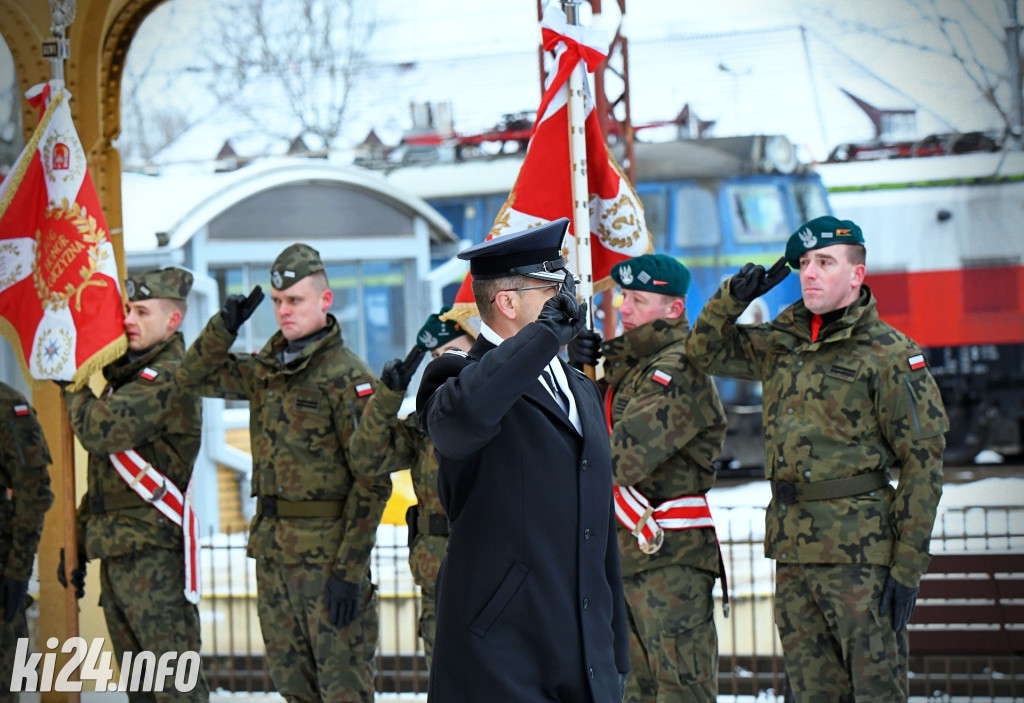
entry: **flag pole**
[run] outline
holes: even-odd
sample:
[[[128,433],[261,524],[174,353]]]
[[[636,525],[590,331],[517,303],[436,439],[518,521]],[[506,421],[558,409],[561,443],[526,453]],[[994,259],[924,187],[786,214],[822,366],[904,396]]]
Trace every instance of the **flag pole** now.
[[[79,608],[77,590],[71,583],[71,574],[78,566],[75,461],[73,436],[66,410],[65,400],[61,391],[59,404],[61,417],[60,425],[61,501],[65,563],[65,575],[69,586],[64,589],[65,631],[66,641],[79,636]],[[51,24],[51,38],[42,44],[42,54],[50,63],[50,84],[56,88],[64,88],[64,61],[70,57],[69,41],[66,37],[65,30],[73,22],[76,9],[76,0],[48,0],[50,6]],[[78,703],[80,696],[79,691],[68,691],[65,699],[71,703]],[[79,680],[77,666],[72,679]]]
[[[573,70],[567,82],[568,102],[569,147],[572,171],[571,185],[573,208],[572,218],[576,253],[577,272],[581,280],[577,288],[580,299],[588,302],[587,329],[593,330],[593,299],[594,292],[590,232],[589,191],[587,172],[587,159],[585,125],[584,80],[585,63],[581,60]],[[579,26],[579,6],[582,0],[561,0],[568,24]],[[595,369],[588,365],[584,370],[588,377],[595,378]]]

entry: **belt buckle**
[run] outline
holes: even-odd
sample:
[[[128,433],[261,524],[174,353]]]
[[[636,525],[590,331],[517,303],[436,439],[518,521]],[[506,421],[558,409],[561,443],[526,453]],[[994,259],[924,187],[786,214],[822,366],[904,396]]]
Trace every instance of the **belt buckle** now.
[[[658,552],[663,545],[664,539],[664,532],[659,526],[654,533],[654,538],[652,541],[644,543],[638,543],[639,549],[645,554],[652,555]]]
[[[783,503],[789,504],[797,502],[797,488],[795,482],[777,482],[775,494],[777,499]]]
[[[277,505],[277,496],[266,496],[261,498],[261,512],[264,517],[273,518],[277,518],[278,514]]]

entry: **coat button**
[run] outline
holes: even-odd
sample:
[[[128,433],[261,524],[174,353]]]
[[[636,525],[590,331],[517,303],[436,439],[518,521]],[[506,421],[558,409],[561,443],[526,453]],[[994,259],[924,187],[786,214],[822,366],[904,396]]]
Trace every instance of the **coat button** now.
[[[586,471],[588,467],[588,460],[584,459],[581,463],[581,467],[583,471]]]
[[[589,607],[589,602],[588,598],[583,598],[583,609],[585,610]]]
[[[584,531],[584,534],[585,540],[589,540],[591,536],[591,529],[587,527]]]
[[[592,667],[588,668],[589,677],[592,679],[596,678],[595,677],[594,671]]]

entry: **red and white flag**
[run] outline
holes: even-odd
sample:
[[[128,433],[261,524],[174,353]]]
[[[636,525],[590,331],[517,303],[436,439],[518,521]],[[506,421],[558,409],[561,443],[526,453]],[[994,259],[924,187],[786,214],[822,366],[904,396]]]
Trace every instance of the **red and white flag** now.
[[[570,74],[582,60],[591,73],[606,56],[607,40],[603,32],[568,24],[562,10],[549,5],[541,23],[544,48],[555,53],[553,67],[549,72],[526,155],[513,188],[496,218],[488,239],[542,225],[562,217],[573,218],[572,169],[569,141],[569,120],[566,84]],[[606,146],[585,78],[585,128],[592,267],[595,292],[611,287],[610,270],[615,263],[653,251],[639,198]],[[469,321],[477,314],[468,273],[455,297],[453,309],[442,318]],[[568,236],[562,246],[569,270],[578,272],[575,242]],[[569,234],[575,237],[571,224]]]
[[[123,321],[123,306],[113,249],[99,200],[88,171],[85,153],[74,127],[69,106],[70,94],[60,86],[40,83],[25,94],[29,102],[40,114],[38,126],[7,177],[0,186],[0,331],[8,338],[28,378],[72,381],[72,389],[84,385],[91,373],[123,354],[126,348]]]

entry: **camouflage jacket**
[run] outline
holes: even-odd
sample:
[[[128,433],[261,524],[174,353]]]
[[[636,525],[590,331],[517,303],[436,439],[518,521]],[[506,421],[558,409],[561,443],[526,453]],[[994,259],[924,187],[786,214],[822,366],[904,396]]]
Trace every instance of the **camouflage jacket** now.
[[[25,397],[8,385],[0,382],[0,502],[0,575],[26,582],[31,576],[34,558],[42,532],[45,512],[51,507],[54,497],[50,485],[49,467],[51,459],[46,441],[34,410]]]
[[[606,412],[610,412],[613,481],[618,485],[633,485],[654,507],[663,501],[683,496],[707,494],[715,482],[715,470],[712,463],[720,455],[726,432],[726,416],[711,378],[694,367],[685,356],[683,344],[688,328],[686,314],[675,320],[654,320],[603,343],[605,378],[598,384],[605,396]],[[620,522],[618,532],[621,568],[624,576],[672,564],[684,564],[719,573],[718,545],[713,528],[665,531],[664,547],[651,556],[640,551],[636,538]]]
[[[265,517],[257,513],[251,523],[247,552],[252,557],[287,564],[308,563],[331,564],[346,580],[357,583],[368,581],[370,556],[385,503],[391,491],[390,476],[355,472],[348,445],[369,397],[383,387],[362,361],[344,345],[336,319],[328,315],[328,335],[306,346],[298,357],[286,365],[277,358],[288,342],[278,331],[257,354],[238,355],[228,352],[235,336],[227,331],[219,313],[214,315],[186,354],[178,378],[184,384],[200,384],[203,396],[247,398],[250,402],[250,436],[253,461],[252,494],[257,497],[274,496],[285,501],[337,501],[343,505],[341,517]],[[356,390],[365,383],[365,395]]]
[[[352,460],[358,471],[379,472],[387,475],[394,471],[409,468],[417,503],[417,512],[421,517],[431,515],[445,516],[436,488],[439,468],[432,443],[419,425],[414,413],[402,420],[397,415],[405,394],[382,387],[369,401],[351,443]],[[434,583],[444,555],[447,537],[420,532],[413,540],[410,549],[409,564],[416,583],[421,586]]]
[[[75,392],[65,392],[65,399],[71,428],[88,454],[87,492],[79,506],[79,542],[90,558],[117,556],[149,548],[183,549],[181,529],[136,494],[110,464],[109,454],[134,449],[185,493],[200,446],[202,419],[200,397],[174,381],[184,350],[184,342],[181,333],[175,333],[169,340],[157,345],[142,357],[132,361],[127,354],[103,369],[107,384],[98,399],[88,387]],[[129,496],[137,499],[137,507],[98,511],[100,501],[130,500]]]
[[[811,482],[845,478],[899,465],[899,485],[844,498],[784,504],[773,498],[766,513],[766,556],[788,563],[866,563],[890,566],[893,577],[905,585],[916,586],[929,563],[929,541],[942,486],[942,455],[948,422],[936,383],[925,365],[913,370],[910,362],[922,353],[912,340],[878,319],[874,297],[866,285],[841,318],[822,328],[818,341],[810,341],[810,313],[800,300],[787,308],[773,322],[755,325],[735,325],[746,304],[731,297],[728,279],[704,308],[685,344],[693,362],[710,373],[762,381],[767,477],[770,481]]]

